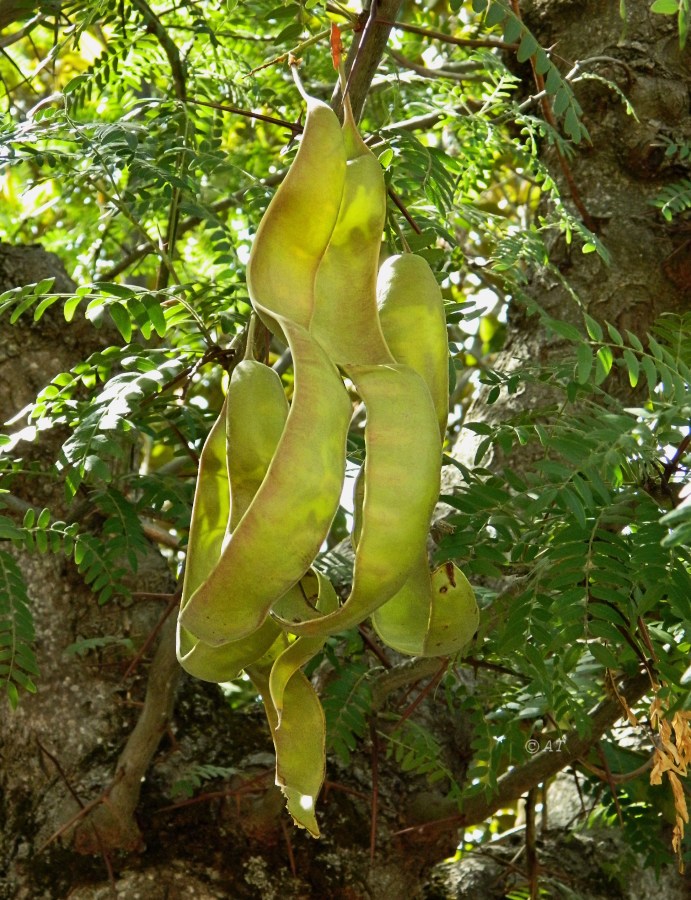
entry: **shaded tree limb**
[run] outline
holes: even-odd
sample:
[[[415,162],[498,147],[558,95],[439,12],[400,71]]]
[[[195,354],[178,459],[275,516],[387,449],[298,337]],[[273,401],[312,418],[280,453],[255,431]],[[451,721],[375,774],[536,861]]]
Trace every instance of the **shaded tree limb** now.
[[[637,703],[651,686],[647,671],[628,678],[618,687],[618,693],[611,693],[590,712],[591,732],[587,735],[580,736],[575,728],[558,736],[561,750],[545,749],[532,756],[528,762],[505,773],[498,779],[496,792],[490,797],[480,794],[466,800],[459,814],[402,830],[399,834],[410,833],[434,827],[467,827],[484,821],[502,808],[509,806],[537,785],[546,781],[574,761],[586,755],[606,731],[616,723],[625,713],[620,696],[629,707]],[[548,736],[542,735],[540,740],[547,744]]]
[[[168,617],[162,628],[159,644],[149,669],[146,694],[142,711],[118,760],[113,781],[104,794],[101,802],[80,822],[75,835],[75,849],[86,854],[101,852],[100,843],[94,844],[94,829],[106,849],[132,850],[140,847],[141,837],[134,815],[139,799],[142,782],[172,714],[176,690],[181,672],[176,656],[175,645],[176,617]]]

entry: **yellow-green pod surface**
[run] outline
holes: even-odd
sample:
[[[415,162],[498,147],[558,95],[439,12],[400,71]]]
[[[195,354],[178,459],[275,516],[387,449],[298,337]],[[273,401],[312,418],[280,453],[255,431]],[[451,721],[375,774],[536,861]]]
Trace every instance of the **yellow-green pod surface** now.
[[[448,414],[449,396],[448,342],[442,295],[434,275],[425,259],[412,253],[388,257],[380,267],[377,282],[377,302],[382,330],[389,348],[397,362],[409,365],[422,376],[429,388],[436,409],[441,435],[445,434]]]
[[[473,589],[459,568],[449,561],[430,574],[425,553],[423,554],[410,577],[401,590],[372,614],[372,623],[376,632],[383,641],[398,652],[414,656],[449,656],[455,654],[471,640],[479,625],[479,612]]]
[[[319,699],[310,682],[301,671],[296,671],[288,681],[283,692],[283,708],[279,726],[278,715],[271,698],[269,667],[256,665],[247,668],[247,672],[262,698],[272,734],[276,755],[276,781],[285,796],[288,810],[297,825],[307,829],[312,836],[319,837],[319,830],[315,815],[315,803],[324,781],[326,757],[325,748],[325,738],[326,732],[324,714]]]
[[[226,465],[226,438],[225,434],[226,402],[206,438],[201,453],[190,523],[186,562],[183,582],[182,605],[205,580],[217,561],[221,550],[229,518],[230,496]]]
[[[231,507],[229,527],[233,531],[249,507],[265,476],[278,445],[288,416],[289,408],[280,376],[270,367],[256,360],[244,359],[233,370],[228,390],[226,426],[228,477],[230,485]]]
[[[346,152],[339,121],[332,109],[317,99],[309,99],[304,131],[296,157],[263,216],[253,243],[247,268],[247,282],[250,296],[258,313],[269,329],[280,335],[282,330],[275,316],[281,316],[307,329],[313,313],[314,281],[318,267],[335,225],[340,206],[346,167]]]
[[[267,619],[255,632],[240,640],[226,643],[219,646],[211,646],[198,639],[178,623],[177,634],[177,654],[179,662],[188,674],[205,681],[220,683],[235,680],[245,668],[265,655],[282,632],[273,621]]]
[[[431,515],[438,496],[441,454],[441,442],[429,391],[420,377],[408,367],[394,364],[389,366],[350,366],[346,370],[367,407],[365,483],[361,536],[357,544],[352,591],[342,607],[330,615],[320,617],[316,611],[300,622],[275,616],[279,624],[295,634],[318,635],[331,634],[358,624],[402,587],[419,557],[420,548],[425,546]]]
[[[225,434],[226,402],[208,435],[201,452],[190,526],[182,595],[182,606],[206,579],[219,558],[229,519],[230,497],[226,466],[226,438]],[[216,680],[212,663],[207,660],[200,661],[200,671],[204,672],[199,676],[195,662],[197,638],[177,623],[177,654],[179,662],[190,674],[210,680]]]
[[[309,568],[328,532],[339,502],[344,474],[346,437],[352,409],[350,400],[338,372],[319,346],[304,329],[286,321],[285,328],[295,360],[295,388],[289,415],[277,449],[264,480],[226,545],[215,568],[182,608],[179,619],[182,625],[207,644],[217,645],[242,638],[256,630],[263,622],[271,606],[295,584]]]
[[[390,363],[394,361],[387,347],[379,322],[376,301],[377,271],[386,212],[386,191],[383,172],[378,160],[361,139],[347,104],[347,113],[343,131],[343,138],[348,155],[342,198],[334,229],[316,275],[314,314],[309,328],[336,365]]]
[[[228,529],[232,530],[245,513],[265,475],[280,439],[288,414],[288,405],[280,378],[271,368],[253,359],[244,359],[233,370],[223,411],[202,453],[198,490],[205,506],[222,500],[230,505],[230,515],[226,505],[219,514],[219,524],[225,514]],[[181,664],[189,674],[206,681],[220,682],[235,679],[245,667],[266,654],[280,632],[275,623],[268,620],[243,639],[212,647],[178,624],[177,635],[177,655]],[[207,532],[214,535],[212,552],[207,554],[203,572],[197,572],[201,561],[196,544],[188,555],[188,566],[195,575],[194,580],[195,589],[207,578],[220,558],[225,535],[218,540],[218,527]],[[191,535],[208,525],[208,516],[198,522],[193,512]],[[206,473],[209,467],[208,456],[213,448],[215,480],[211,481]],[[223,419],[224,446],[221,445],[220,423]],[[186,605],[189,595],[183,594],[182,606]],[[224,595],[218,601],[224,604]]]

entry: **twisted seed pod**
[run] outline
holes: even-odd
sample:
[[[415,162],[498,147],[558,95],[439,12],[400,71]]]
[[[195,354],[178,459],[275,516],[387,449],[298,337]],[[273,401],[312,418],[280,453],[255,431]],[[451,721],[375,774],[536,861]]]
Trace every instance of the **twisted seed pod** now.
[[[343,136],[348,156],[343,193],[336,223],[316,276],[314,313],[309,330],[352,380],[367,409],[365,478],[362,539],[358,542],[351,595],[340,609],[324,616],[308,605],[286,612],[283,604],[273,607],[272,616],[285,628],[299,635],[328,635],[358,623],[402,587],[425,541],[439,486],[441,447],[429,391],[421,377],[407,366],[396,365],[384,341],[376,309],[376,275],[386,207],[386,193],[380,164],[361,139],[347,105]],[[416,447],[408,440],[411,430],[420,438]]]
[[[318,267],[335,225],[340,206],[346,169],[346,153],[339,121],[332,109],[318,100],[308,97],[305,127],[297,154],[287,174],[270,203],[261,221],[254,240],[247,269],[247,283],[254,307],[269,329],[280,336],[283,329],[277,315],[308,329],[314,309],[314,282]]]
[[[287,419],[288,407],[280,377],[269,367],[251,358],[245,358],[233,369],[224,408],[203,448],[190,532],[190,546],[181,609],[185,608],[190,596],[208,577],[220,557],[224,541],[247,510],[271,462]],[[276,625],[268,620],[243,639],[215,646],[205,643],[178,622],[177,647],[179,661],[188,673],[203,680],[220,682],[235,679],[245,667],[266,653],[280,633]],[[202,561],[194,538],[198,534],[213,534],[212,546],[203,561],[203,570],[198,569]],[[203,520],[196,513],[215,501],[219,509],[215,528],[210,530],[208,514]],[[218,606],[225,605],[225,592],[217,597]],[[224,533],[219,540],[221,522],[225,519]],[[212,481],[207,474],[210,468],[215,475]]]
[[[357,544],[352,589],[348,599],[336,612],[322,617],[314,610],[302,620],[290,621],[272,614],[283,627],[296,634],[313,635],[332,634],[359,623],[403,586],[426,541],[431,515],[438,496],[441,453],[441,444],[434,411],[429,393],[421,378],[408,367],[394,364],[385,366],[349,366],[347,370],[367,408],[365,486],[361,535]],[[410,441],[411,426],[418,437],[418,443]]]
[[[390,257],[381,264],[377,281],[377,303],[381,325],[387,344],[396,361],[410,366],[422,376],[429,388],[437,413],[442,438],[446,432],[449,398],[448,342],[441,290],[431,269],[423,257],[410,253]]]
[[[208,579],[195,592],[180,613],[181,624],[208,644],[216,645],[247,636],[262,624],[270,607],[304,576],[327,533],[339,502],[345,466],[345,441],[351,413],[350,400],[334,365],[308,331],[314,308],[314,283],[319,263],[328,244],[338,214],[345,175],[345,149],[338,120],[325,104],[310,99],[304,136],[292,166],[265,213],[255,238],[247,270],[247,284],[256,312],[282,332],[292,351],[295,373],[295,388],[290,412],[276,452],[265,477]],[[215,598],[226,591],[226,604],[220,610]],[[314,434],[314,421],[320,422],[318,434]]]
[[[350,102],[346,98],[343,140],[347,155],[344,185],[336,223],[316,274],[315,291],[316,300],[310,330],[336,365],[393,363],[394,359],[388,349],[379,324],[376,302],[376,283],[382,235],[386,216],[386,191],[383,172],[378,160],[362,140],[353,118]]]
[[[278,721],[278,714],[271,699],[270,684],[271,664],[249,666],[247,672],[262,698],[270,727],[276,753],[276,782],[284,793],[288,810],[297,825],[306,828],[312,836],[319,837],[319,830],[314,811],[316,799],[323,783],[325,772],[325,722],[323,710],[316,693],[306,676],[299,670],[294,673],[285,686],[282,699],[283,705],[280,727]]]
[[[309,568],[327,534],[340,499],[345,466],[345,443],[351,412],[351,403],[338,373],[320,348],[304,329],[287,322],[295,361],[295,386],[292,405],[278,447],[260,487],[225,547],[214,569],[181,610],[179,623],[208,644],[217,645],[249,635],[263,623],[271,606],[295,584]],[[320,422],[316,435],[314,421]]]

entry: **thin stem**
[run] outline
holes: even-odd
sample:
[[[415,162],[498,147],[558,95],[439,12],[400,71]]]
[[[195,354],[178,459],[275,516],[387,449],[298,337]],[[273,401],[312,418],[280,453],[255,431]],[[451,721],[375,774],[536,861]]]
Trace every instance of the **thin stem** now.
[[[436,40],[457,46],[464,46],[474,48],[487,47],[514,51],[518,49],[518,44],[510,43],[493,38],[477,39],[459,38],[440,32],[409,24],[396,21],[391,21],[381,18],[376,18],[377,23],[386,25],[396,30],[422,35],[432,40]]]
[[[297,123],[293,123],[283,119],[258,113],[251,110],[246,110],[235,106],[208,101],[204,101],[191,98],[186,101],[190,104],[212,108],[222,111],[226,111],[246,118],[261,121],[288,129],[295,135],[302,132],[303,126]]]

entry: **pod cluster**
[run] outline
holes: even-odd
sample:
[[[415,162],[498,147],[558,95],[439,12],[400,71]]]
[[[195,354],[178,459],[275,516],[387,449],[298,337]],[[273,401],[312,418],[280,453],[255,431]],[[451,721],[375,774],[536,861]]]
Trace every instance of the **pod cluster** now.
[[[310,97],[303,137],[294,161],[260,223],[248,264],[247,281],[254,312],[291,348],[295,389],[289,406],[279,377],[271,368],[247,356],[232,372],[224,408],[203,446],[193,509],[178,629],[178,659],[190,675],[222,683],[246,671],[262,696],[276,750],[276,776],[295,822],[318,836],[314,807],[325,773],[325,725],[319,698],[302,670],[330,636],[370,618],[379,638],[402,654],[451,656],[470,640],[478,625],[478,610],[470,584],[453,562],[429,572],[426,545],[431,516],[438,497],[442,451],[448,406],[448,344],[440,289],[424,258],[407,253],[379,262],[386,209],[386,191],[380,163],[361,139],[349,108],[342,127],[330,107]],[[353,409],[344,378],[366,406],[365,461],[357,480],[352,591],[341,603],[326,576],[311,567],[338,509],[345,473],[346,440]]]

